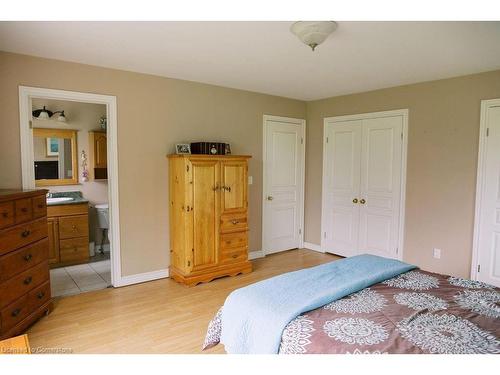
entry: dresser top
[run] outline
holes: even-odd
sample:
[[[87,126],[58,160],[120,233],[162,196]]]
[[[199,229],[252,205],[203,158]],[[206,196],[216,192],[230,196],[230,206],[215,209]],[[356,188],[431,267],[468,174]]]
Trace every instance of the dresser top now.
[[[169,158],[190,158],[221,159],[249,159],[253,156],[247,155],[218,155],[198,154],[170,154],[166,156]]]
[[[0,202],[2,201],[11,200],[30,197],[41,195],[44,195],[48,193],[48,189],[0,189]]]

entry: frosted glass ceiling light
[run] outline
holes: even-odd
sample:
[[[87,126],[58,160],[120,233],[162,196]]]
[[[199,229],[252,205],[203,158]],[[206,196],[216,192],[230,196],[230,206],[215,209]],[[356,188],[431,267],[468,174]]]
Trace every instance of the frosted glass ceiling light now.
[[[303,43],[311,47],[312,50],[314,51],[316,47],[325,41],[327,37],[337,29],[337,23],[333,21],[300,21],[295,23],[290,27],[291,32],[297,36]]]

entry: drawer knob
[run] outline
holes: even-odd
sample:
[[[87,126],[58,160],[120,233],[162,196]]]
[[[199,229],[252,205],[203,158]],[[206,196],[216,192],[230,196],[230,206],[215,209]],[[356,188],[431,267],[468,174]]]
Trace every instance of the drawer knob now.
[[[232,254],[232,258],[237,258],[238,256],[238,254],[234,254],[233,256]]]
[[[32,259],[32,254],[28,254],[24,256],[24,260],[28,262]]]
[[[3,218],[7,218],[8,216],[8,212],[2,212],[2,216]]]
[[[75,231],[77,229],[75,225],[72,225],[72,229]]]
[[[25,238],[29,236],[31,232],[31,231],[27,229],[25,230],[21,233],[21,235],[24,239]]]
[[[44,292],[40,292],[37,294],[37,298],[40,299],[42,299],[45,295],[45,293]]]
[[[234,225],[239,224],[239,221],[237,220],[231,220],[231,223]]]
[[[13,310],[11,314],[12,317],[16,317],[20,314],[21,310],[22,309],[18,308],[14,310]]]
[[[32,281],[32,277],[30,276],[28,277],[24,280],[24,283],[25,285],[29,285]]]

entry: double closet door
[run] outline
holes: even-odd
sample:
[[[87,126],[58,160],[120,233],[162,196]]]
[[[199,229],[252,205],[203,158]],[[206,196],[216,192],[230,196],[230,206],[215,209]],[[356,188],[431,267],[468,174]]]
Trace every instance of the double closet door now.
[[[325,118],[324,140],[322,231],[322,247],[325,251],[344,256],[350,256],[366,253],[399,259],[400,214],[403,149],[403,131],[406,111],[392,115],[387,113],[381,114],[363,115],[359,117]]]

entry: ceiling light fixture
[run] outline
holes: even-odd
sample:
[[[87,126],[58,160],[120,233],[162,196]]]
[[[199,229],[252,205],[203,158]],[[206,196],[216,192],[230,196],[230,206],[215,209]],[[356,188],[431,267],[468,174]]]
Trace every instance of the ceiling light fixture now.
[[[294,34],[305,44],[311,47],[312,50],[314,51],[316,47],[325,41],[327,37],[337,29],[337,23],[333,21],[300,21],[296,22],[291,26],[290,31]]]
[[[56,120],[60,122],[66,122],[66,118],[64,112],[64,110],[60,111],[57,111],[53,112],[49,110],[44,106],[43,105],[43,109],[41,109],[33,110],[32,113],[33,117],[34,117],[41,120],[47,120],[53,116],[59,113],[59,115]]]

